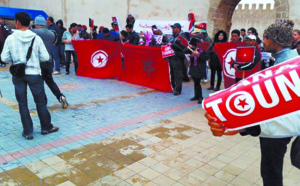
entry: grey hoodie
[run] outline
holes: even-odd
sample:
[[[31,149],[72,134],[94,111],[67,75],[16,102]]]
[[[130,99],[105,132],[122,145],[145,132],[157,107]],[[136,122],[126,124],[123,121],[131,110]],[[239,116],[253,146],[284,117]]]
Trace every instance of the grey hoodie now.
[[[26,57],[28,49],[30,46],[32,40],[35,36],[35,41],[34,41],[32,53],[30,58],[27,62],[25,73],[27,75],[34,75],[41,74],[40,66],[39,62],[46,61],[50,60],[49,59],[49,55],[43,42],[41,38],[31,31],[29,30],[24,31],[18,30],[17,29],[14,33],[7,37],[4,46],[1,56],[2,61],[7,63],[12,62],[15,64],[22,63],[26,63]]]

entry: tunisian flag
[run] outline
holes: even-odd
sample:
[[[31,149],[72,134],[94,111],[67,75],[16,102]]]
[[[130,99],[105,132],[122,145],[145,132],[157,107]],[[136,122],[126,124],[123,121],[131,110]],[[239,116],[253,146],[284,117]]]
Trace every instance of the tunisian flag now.
[[[217,52],[218,56],[222,66],[224,79],[224,87],[227,88],[234,84],[235,84],[235,74],[236,70],[232,67],[231,66],[236,60],[237,47],[246,45],[246,43],[218,43],[214,46],[213,50]],[[256,72],[258,71],[257,67],[260,65],[256,65],[253,69],[249,70],[246,72],[251,74]]]
[[[134,84],[140,85],[156,89],[161,91],[166,92],[172,91],[170,80],[169,66],[167,60],[163,60],[161,50],[161,48],[157,47],[151,47],[132,45],[122,45],[121,48],[125,61],[123,70],[119,80],[123,80],[128,82]]]
[[[72,41],[78,57],[79,66],[77,70],[77,75],[89,77],[94,78],[117,78],[121,74],[122,68],[122,64],[120,50],[118,46],[120,43],[103,40],[75,40]]]
[[[205,98],[202,104],[203,108],[212,116],[218,118],[218,122],[221,122],[225,124],[226,129],[231,130],[235,130],[261,124],[270,121],[281,121],[282,118],[287,118],[290,120],[286,124],[290,122],[299,122],[299,120],[291,118],[300,118],[300,57],[298,57],[272,67],[256,73],[241,81],[229,88],[212,95],[212,96]]]

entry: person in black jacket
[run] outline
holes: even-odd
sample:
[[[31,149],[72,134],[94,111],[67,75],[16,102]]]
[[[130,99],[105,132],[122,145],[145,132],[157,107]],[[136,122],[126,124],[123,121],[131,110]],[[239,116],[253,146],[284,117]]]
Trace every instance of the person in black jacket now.
[[[132,24],[130,25],[134,26],[135,20],[135,18],[130,14],[128,14],[128,16],[126,20],[126,24]]]
[[[60,63],[59,50],[59,46],[61,42],[62,35],[61,34],[60,28],[55,24],[54,25],[54,21],[53,17],[48,17],[47,19],[47,23],[48,27],[47,28],[52,31],[53,31],[57,38],[55,43],[53,44],[52,49],[52,53],[55,63],[55,72],[54,70],[53,75],[59,75],[60,73]]]
[[[133,29],[133,25],[129,24],[126,25],[126,30],[128,34],[127,39],[129,40],[129,44],[136,45],[140,44],[139,43],[139,38],[140,40],[139,34],[134,31]]]
[[[175,24],[170,27],[172,27],[172,31],[173,33],[169,40],[169,43],[168,43],[174,51],[175,55],[170,57],[169,58],[168,62],[169,61],[171,80],[171,84],[174,91],[174,95],[176,96],[181,94],[182,88],[182,63],[184,63],[185,55],[185,48],[184,50],[181,46],[180,48],[180,41],[179,44],[177,38],[180,36],[186,39],[186,37],[181,30],[181,26],[179,23],[175,23]]]
[[[3,23],[3,21],[0,17],[0,30],[1,28],[0,33],[0,55],[2,52],[5,41],[9,34],[10,36],[11,32],[11,31],[7,25]],[[0,67],[6,67],[6,63],[2,62],[1,57],[0,58]]]
[[[198,100],[198,104],[202,104],[203,99],[201,83],[201,79],[205,78],[206,76],[206,60],[208,60],[208,52],[205,50],[200,49],[195,46],[194,46],[192,54],[187,54],[190,58],[191,63],[189,73],[191,76],[194,82],[194,97],[189,100],[193,101]]]
[[[65,53],[65,44],[61,41],[59,45],[59,55],[61,66],[64,67],[66,66]],[[61,33],[61,37],[66,30],[68,30],[63,26],[63,22],[60,18],[56,23],[56,24],[60,29]]]
[[[228,37],[226,32],[222,30],[220,30],[215,34],[213,43],[212,44],[209,49],[209,64],[211,71],[210,83],[210,87],[206,90],[212,90],[216,91],[220,90],[220,88],[222,80],[222,66],[217,54],[215,53],[217,52],[213,52],[214,45],[217,43],[220,43],[227,42]],[[215,79],[215,75],[217,71],[217,84],[215,89],[214,87]]]

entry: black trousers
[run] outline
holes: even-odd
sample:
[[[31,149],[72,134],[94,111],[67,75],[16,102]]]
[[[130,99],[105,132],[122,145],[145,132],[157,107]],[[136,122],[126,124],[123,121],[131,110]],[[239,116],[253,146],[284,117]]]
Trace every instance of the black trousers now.
[[[42,77],[47,85],[58,100],[59,101],[60,101],[60,97],[62,94],[59,88],[56,83],[55,83],[52,75],[53,71],[53,63],[51,62],[41,62]],[[47,101],[47,96],[46,99]]]
[[[78,59],[77,55],[75,51],[65,51],[66,55],[66,72],[70,72],[69,69],[70,68],[71,56],[72,54],[73,58],[75,67],[75,73],[77,72],[78,64]]]
[[[284,155],[285,155],[287,148],[287,146],[291,139],[291,137],[285,138],[264,138],[260,137],[261,157],[261,174],[263,181],[263,185],[266,186],[282,186],[283,184],[283,175],[282,177],[283,169]]]
[[[203,98],[202,94],[201,79],[202,78],[197,78],[192,76],[192,78],[194,82],[194,96],[198,98],[199,100],[199,98]]]
[[[214,87],[215,79],[215,75],[217,71],[217,83],[216,87],[219,88],[220,88],[222,80],[222,69],[218,68],[211,68],[211,75],[210,79],[211,77],[210,83],[211,87]]]
[[[182,68],[183,80],[188,81],[189,81],[189,78],[187,72],[187,68],[184,62],[184,60],[182,60]]]
[[[174,91],[182,92],[182,66],[183,60],[179,58],[172,58],[170,59],[169,60],[170,71],[171,79],[171,84]]]

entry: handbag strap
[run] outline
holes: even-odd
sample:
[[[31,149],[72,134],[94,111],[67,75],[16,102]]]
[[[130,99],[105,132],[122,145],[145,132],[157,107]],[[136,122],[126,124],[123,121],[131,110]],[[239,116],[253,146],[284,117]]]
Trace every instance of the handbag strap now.
[[[30,59],[32,52],[32,50],[35,39],[35,37],[34,37],[31,42],[31,44],[29,48],[28,49],[26,57],[26,63],[27,65],[27,61]]]

